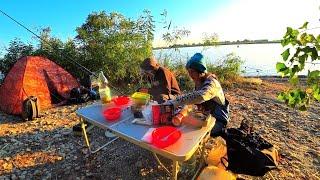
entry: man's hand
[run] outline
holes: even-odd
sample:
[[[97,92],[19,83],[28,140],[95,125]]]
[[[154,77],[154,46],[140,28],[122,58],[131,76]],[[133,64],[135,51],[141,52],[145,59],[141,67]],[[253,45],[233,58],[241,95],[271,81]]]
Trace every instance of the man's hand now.
[[[164,105],[172,105],[173,107],[173,102],[172,104],[171,100],[168,100],[163,103],[161,104]]]

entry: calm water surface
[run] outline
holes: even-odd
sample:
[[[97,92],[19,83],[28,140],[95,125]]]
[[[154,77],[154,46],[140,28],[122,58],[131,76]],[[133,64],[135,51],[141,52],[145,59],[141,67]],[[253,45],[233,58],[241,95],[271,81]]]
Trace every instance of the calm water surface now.
[[[177,60],[185,61],[195,53],[198,52],[202,52],[206,58],[206,60],[213,63],[217,62],[230,53],[234,53],[241,58],[244,62],[242,69],[245,70],[244,75],[249,76],[274,75],[278,75],[275,67],[277,62],[282,60],[281,54],[284,50],[281,44],[246,44],[244,45],[223,45],[215,47],[193,47],[179,48],[178,51],[171,49],[155,50],[154,53],[157,58],[161,59],[167,55]],[[320,64],[306,64],[306,68],[311,70],[316,69],[320,69]],[[302,74],[306,74],[307,70],[301,73]]]

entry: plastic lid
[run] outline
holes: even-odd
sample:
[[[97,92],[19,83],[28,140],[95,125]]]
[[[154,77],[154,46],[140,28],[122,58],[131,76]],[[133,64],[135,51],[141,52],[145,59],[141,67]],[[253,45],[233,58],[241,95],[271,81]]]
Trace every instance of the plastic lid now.
[[[141,99],[146,100],[150,99],[150,94],[141,92],[135,92],[131,97],[135,99]]]

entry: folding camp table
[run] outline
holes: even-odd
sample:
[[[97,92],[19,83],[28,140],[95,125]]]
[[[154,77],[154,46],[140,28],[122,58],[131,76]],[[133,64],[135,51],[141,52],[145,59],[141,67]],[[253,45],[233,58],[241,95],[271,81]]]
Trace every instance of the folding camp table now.
[[[191,158],[191,157],[200,146],[204,139],[210,135],[210,131],[213,127],[215,123],[214,119],[210,114],[207,118],[208,122],[207,126],[200,128],[195,128],[188,126],[181,128],[181,136],[178,141],[171,145],[165,148],[159,148],[147,142],[142,140],[144,136],[151,127],[132,123],[134,117],[129,107],[123,109],[120,119],[114,122],[107,122],[103,116],[102,111],[107,105],[94,104],[78,110],[77,109],[76,113],[80,118],[82,125],[83,133],[85,140],[85,142],[89,149],[91,153],[97,152],[99,150],[114,141],[119,137],[125,140],[135,144],[139,146],[152,152],[156,158],[157,161],[163,166],[156,154],[158,154],[173,161],[173,168],[171,173],[164,167],[165,170],[171,175],[172,179],[177,179],[178,167],[178,162],[183,162]],[[95,151],[91,150],[90,144],[87,133],[86,133],[84,121],[90,122],[90,123],[103,129],[112,131],[116,136],[118,136],[96,150]]]

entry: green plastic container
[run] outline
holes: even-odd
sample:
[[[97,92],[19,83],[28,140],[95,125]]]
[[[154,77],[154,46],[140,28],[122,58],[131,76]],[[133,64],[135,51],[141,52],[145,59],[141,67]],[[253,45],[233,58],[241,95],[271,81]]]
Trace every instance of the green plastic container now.
[[[150,101],[151,95],[147,93],[139,92],[135,92],[131,97],[134,103],[134,104],[139,105],[144,105],[148,103]]]

